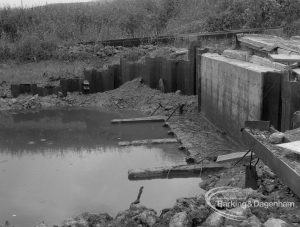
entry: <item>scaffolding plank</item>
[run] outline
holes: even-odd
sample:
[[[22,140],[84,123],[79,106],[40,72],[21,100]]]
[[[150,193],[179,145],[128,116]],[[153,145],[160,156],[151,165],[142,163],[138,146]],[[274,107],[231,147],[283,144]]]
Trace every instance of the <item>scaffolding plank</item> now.
[[[176,143],[180,142],[175,138],[165,138],[163,139],[149,139],[143,140],[125,141],[121,141],[117,144],[120,146],[139,146],[144,145],[159,144]]]
[[[227,155],[222,155],[218,156],[216,162],[219,163],[234,161],[237,161],[242,158],[243,156],[244,158],[244,160],[249,160],[251,156],[251,155],[250,151],[245,157],[244,156],[247,152],[234,152],[236,153],[225,154]],[[255,156],[252,156],[252,158],[255,158]]]
[[[152,116],[148,117],[133,118],[125,119],[115,119],[111,120],[111,123],[135,123],[152,122],[163,122],[167,119],[166,118],[165,116]]]

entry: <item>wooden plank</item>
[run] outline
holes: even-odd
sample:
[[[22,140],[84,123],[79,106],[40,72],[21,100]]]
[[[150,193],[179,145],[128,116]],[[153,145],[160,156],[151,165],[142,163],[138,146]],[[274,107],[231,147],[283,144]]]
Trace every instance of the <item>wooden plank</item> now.
[[[300,62],[300,55],[291,55],[281,54],[273,55],[275,54],[271,54],[269,55],[272,60],[276,62]]]
[[[118,145],[121,146],[137,146],[155,144],[159,144],[174,143],[178,143],[179,141],[175,138],[165,138],[163,139],[152,139],[142,140],[126,141],[122,141],[118,142]]]
[[[131,180],[138,180],[153,179],[174,178],[195,177],[199,177],[199,174],[214,172],[220,170],[224,169],[229,167],[230,166],[214,163],[207,163],[209,164],[183,165],[164,167],[157,167],[145,169],[137,169],[129,170],[128,173],[128,179]]]
[[[163,122],[167,119],[166,118],[165,116],[152,116],[148,117],[133,118],[127,119],[115,119],[111,120],[111,123],[115,124],[118,123],[136,123],[153,122]]]
[[[237,161],[243,157],[247,152],[234,152],[236,153],[225,154],[227,155],[222,155],[218,156],[216,162],[219,163],[234,161]],[[246,155],[243,160],[249,160],[251,156],[251,153],[250,153]],[[252,157],[255,158],[255,156]]]

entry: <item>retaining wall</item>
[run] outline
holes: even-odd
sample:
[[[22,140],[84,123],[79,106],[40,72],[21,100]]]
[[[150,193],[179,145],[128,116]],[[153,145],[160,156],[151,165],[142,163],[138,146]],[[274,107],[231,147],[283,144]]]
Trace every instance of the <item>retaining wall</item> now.
[[[22,94],[30,94],[34,95],[38,94],[40,96],[45,96],[54,94],[58,94],[59,91],[61,91],[61,87],[59,86],[54,86],[48,85],[44,86],[40,86],[36,84],[12,84],[11,87],[11,95],[15,98]]]
[[[78,78],[60,79],[60,86],[56,87],[51,86],[39,87],[35,84],[27,84],[11,85],[11,91],[13,96],[16,97],[20,94],[26,93],[31,94],[38,94],[41,96],[56,94],[60,91],[65,95],[69,92],[81,92],[83,81],[85,80],[89,81],[90,87],[90,93],[102,92],[114,89],[127,82],[139,77],[143,78],[145,84],[154,89],[159,89],[159,80],[162,79],[164,83],[164,92],[174,92],[177,90],[181,90],[183,94],[190,95],[195,95],[196,91],[195,86],[196,82],[195,69],[194,71],[195,61],[191,65],[191,61],[175,60],[171,60],[160,57],[152,58],[147,57],[143,63],[139,62],[131,62],[125,59],[120,59],[120,65],[112,65],[104,70],[99,70],[92,68],[85,69],[83,73],[83,78]]]
[[[300,110],[300,82],[298,82],[284,81],[282,85],[282,114],[281,129],[284,133],[284,131],[292,129],[292,121],[293,113]]]
[[[195,76],[191,70],[190,61],[181,61],[171,60],[159,57],[153,58],[146,57],[145,62],[132,62],[125,59],[120,59],[120,65],[111,66],[106,70],[85,69],[84,74],[84,79],[90,81],[90,91],[91,93],[107,91],[118,87],[123,84],[136,78],[141,77],[148,86],[154,89],[159,89],[159,80],[163,79],[165,88],[165,92],[174,92],[177,90],[181,90],[184,94],[193,95],[196,93],[195,88]]]
[[[245,121],[252,120],[269,120],[274,127],[280,128],[281,112],[281,73],[274,69],[260,66],[247,62],[226,58],[220,55],[207,53],[201,56],[201,111],[213,122],[218,126],[236,138],[240,138],[240,129],[244,127]]]

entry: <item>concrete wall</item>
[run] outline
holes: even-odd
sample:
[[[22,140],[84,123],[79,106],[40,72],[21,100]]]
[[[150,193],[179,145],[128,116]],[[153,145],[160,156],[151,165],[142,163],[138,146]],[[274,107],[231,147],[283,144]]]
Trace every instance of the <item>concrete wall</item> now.
[[[300,110],[300,82],[296,82],[284,81],[282,85],[282,115],[281,128],[283,132],[292,128],[292,119],[293,113],[299,110]]]
[[[226,58],[217,54],[206,53],[201,56],[201,111],[212,121],[218,126],[230,134],[235,137],[240,137],[240,129],[244,127],[244,122],[248,120],[269,120],[276,128],[280,128],[280,117],[281,99],[280,95],[281,79],[281,75],[279,71],[273,69],[252,64],[252,63]]]

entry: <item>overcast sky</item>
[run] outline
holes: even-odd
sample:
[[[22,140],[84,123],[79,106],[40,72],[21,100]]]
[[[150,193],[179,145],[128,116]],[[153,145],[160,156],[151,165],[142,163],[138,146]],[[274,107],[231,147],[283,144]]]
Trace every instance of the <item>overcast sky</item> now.
[[[41,5],[45,5],[46,3],[50,4],[51,3],[64,3],[81,2],[87,2],[92,0],[0,0],[0,7],[10,6],[13,7],[20,7],[21,5],[21,1],[23,1],[23,3],[24,7],[28,7]]]

